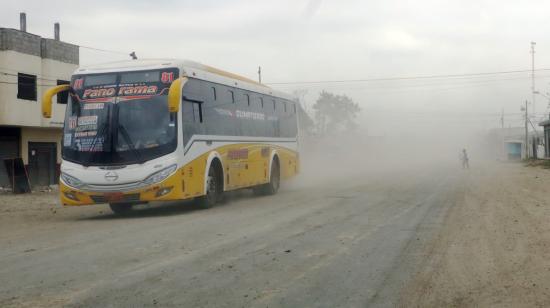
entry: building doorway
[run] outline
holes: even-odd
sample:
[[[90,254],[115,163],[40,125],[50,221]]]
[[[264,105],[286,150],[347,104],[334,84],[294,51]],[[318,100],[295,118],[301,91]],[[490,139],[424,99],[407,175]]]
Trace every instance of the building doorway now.
[[[11,187],[11,182],[8,176],[7,169],[6,171],[5,167],[4,159],[11,159],[19,157],[19,149],[20,129],[16,127],[0,127],[0,187]]]
[[[521,160],[522,148],[523,144],[520,142],[506,142],[507,155],[507,159],[510,160],[514,161]]]
[[[57,147],[55,142],[28,142],[28,172],[31,185],[36,186],[47,186],[56,184],[56,159]]]

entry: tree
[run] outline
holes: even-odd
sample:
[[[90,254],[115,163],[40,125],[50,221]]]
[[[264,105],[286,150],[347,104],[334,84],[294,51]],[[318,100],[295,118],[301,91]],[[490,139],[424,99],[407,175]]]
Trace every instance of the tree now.
[[[323,134],[328,133],[348,132],[354,130],[358,127],[356,120],[358,114],[361,110],[358,104],[346,95],[337,95],[323,90],[313,107],[318,128],[319,133]]]
[[[315,124],[313,120],[306,111],[305,111],[300,102],[298,102],[298,121],[300,127],[300,131],[305,135],[312,135],[314,134]]]
[[[315,124],[313,120],[308,113],[305,96],[309,93],[307,89],[297,89],[292,92],[292,96],[296,97],[297,108],[300,130],[303,135],[312,135],[314,132]]]

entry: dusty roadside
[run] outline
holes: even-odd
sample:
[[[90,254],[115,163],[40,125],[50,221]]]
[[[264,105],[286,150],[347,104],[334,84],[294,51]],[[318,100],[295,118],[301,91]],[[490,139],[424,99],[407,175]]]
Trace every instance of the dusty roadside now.
[[[550,171],[539,166],[533,167],[526,167],[520,164],[495,164],[488,166],[478,166],[463,174],[464,191],[462,197],[448,213],[442,230],[425,248],[423,253],[424,261],[417,269],[413,279],[402,292],[401,306],[410,307],[550,307],[550,211]]]
[[[31,220],[38,220],[42,221],[51,219],[62,218],[62,216],[74,216],[74,207],[63,207],[60,203],[58,190],[54,188],[48,191],[39,191],[28,194],[18,194],[4,193],[0,194],[0,217],[0,221],[5,220],[12,223],[16,220],[21,220],[26,221]],[[99,213],[107,209],[101,206],[89,207],[84,206],[80,208],[82,213]],[[52,215],[50,216],[44,214],[49,212]]]
[[[61,206],[57,189],[46,192],[34,192],[31,194],[20,194],[16,195],[9,193],[0,194],[0,247],[8,249],[14,244],[26,239],[30,238],[35,234],[44,234],[59,227],[59,224],[65,224],[69,221],[97,215],[110,214],[111,212],[107,205],[99,205],[91,207],[80,207],[78,208]]]

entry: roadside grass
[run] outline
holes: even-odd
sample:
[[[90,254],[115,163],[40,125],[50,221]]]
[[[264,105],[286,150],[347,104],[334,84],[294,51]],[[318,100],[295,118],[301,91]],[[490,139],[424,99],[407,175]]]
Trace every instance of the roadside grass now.
[[[528,167],[540,167],[544,169],[550,169],[550,160],[546,159],[524,159],[523,161],[525,166]]]

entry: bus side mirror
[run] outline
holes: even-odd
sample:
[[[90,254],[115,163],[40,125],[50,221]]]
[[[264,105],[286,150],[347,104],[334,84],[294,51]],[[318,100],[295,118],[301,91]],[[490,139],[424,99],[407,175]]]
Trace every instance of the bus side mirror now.
[[[52,108],[52,97],[57,94],[64,91],[68,91],[70,89],[70,85],[66,84],[64,85],[60,85],[49,89],[43,94],[42,99],[42,116],[45,118],[51,118]]]
[[[172,83],[169,89],[168,96],[168,106],[169,112],[174,113],[178,112],[180,107],[180,103],[182,96],[182,88],[183,86],[187,80],[187,78],[183,77],[181,77],[172,82]]]

